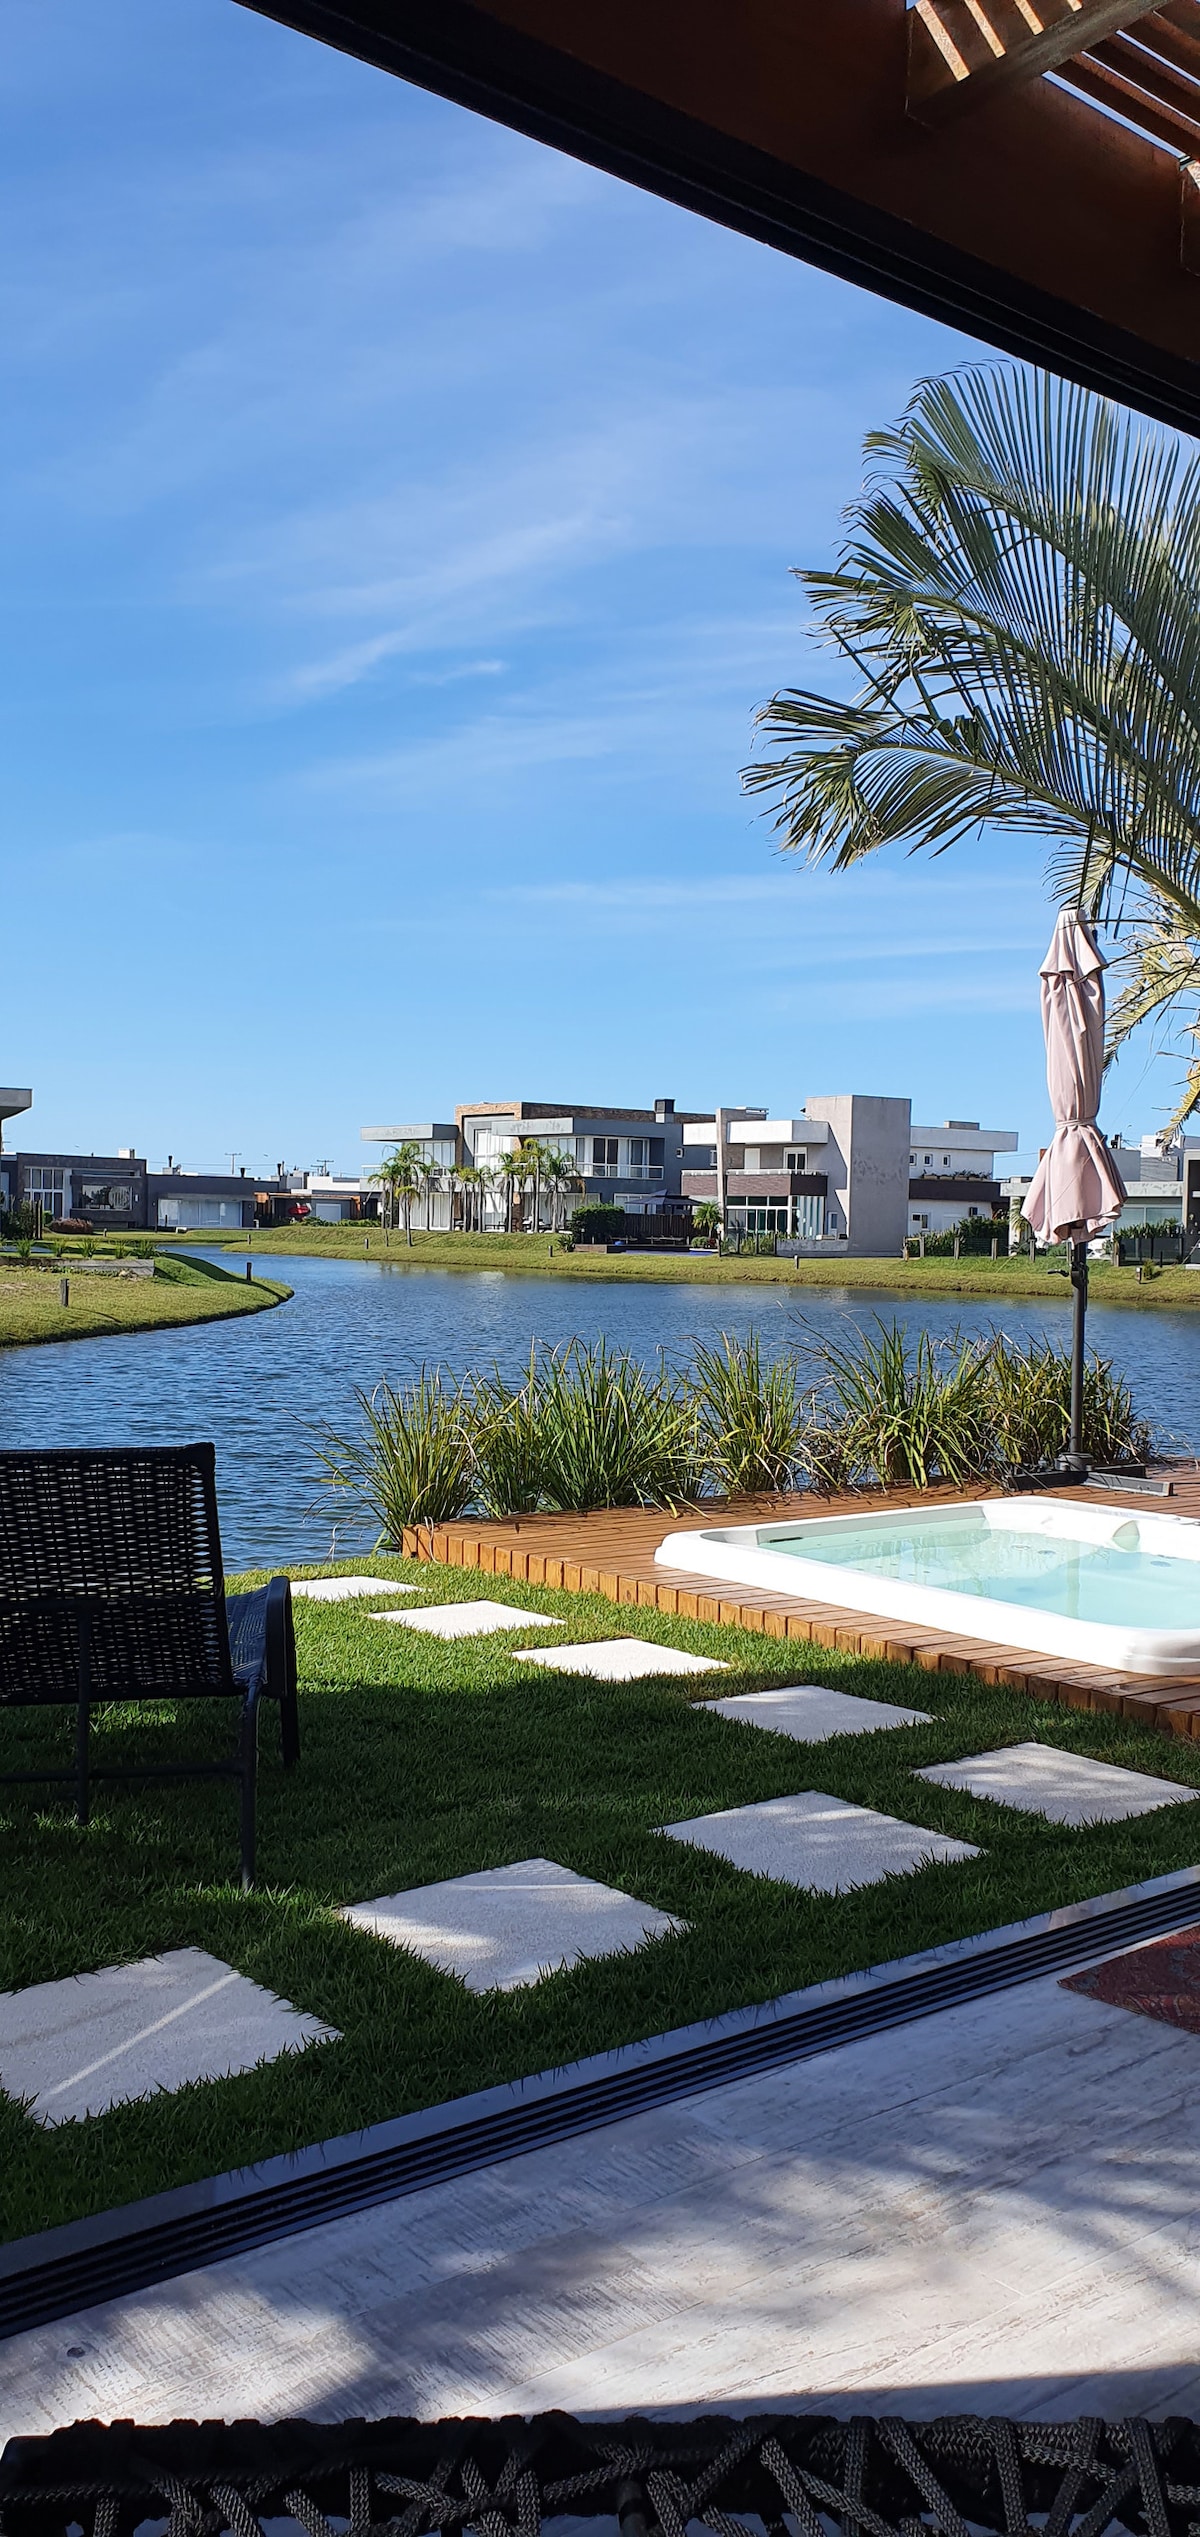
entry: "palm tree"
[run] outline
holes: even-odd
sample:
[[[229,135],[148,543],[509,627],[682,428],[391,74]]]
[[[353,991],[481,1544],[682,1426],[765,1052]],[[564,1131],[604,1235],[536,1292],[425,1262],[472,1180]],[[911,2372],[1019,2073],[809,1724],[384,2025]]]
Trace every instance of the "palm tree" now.
[[[1172,1127],[1200,1103],[1200,712],[1200,456],[1187,444],[1073,385],[998,364],[922,383],[896,428],[867,438],[868,487],[849,512],[836,569],[799,572],[823,636],[855,675],[852,696],[787,689],[760,711],[760,730],[785,750],[744,770],[745,789],[768,797],[784,848],[843,870],[887,843],[941,852],[975,831],[1020,831],[1050,840],[1048,871],[1057,896],[1116,930],[1119,992],[1110,1008],[1110,1046],[1116,1048],[1139,1022],[1190,1002],[1188,1079]]]
[[[551,1229],[556,1232],[562,1231],[565,1219],[565,1201],[567,1189],[580,1185],[578,1167],[574,1155],[551,1147],[543,1152],[541,1170],[542,1180],[549,1187],[551,1195]]]
[[[425,1215],[425,1230],[427,1234],[432,1231],[431,1218],[433,1194],[441,1189],[443,1175],[441,1166],[429,1157],[419,1157],[414,1166],[417,1181],[424,1195]]]
[[[411,1217],[412,1202],[419,1193],[422,1158],[420,1149],[414,1141],[408,1140],[393,1151],[370,1177],[384,1187],[388,1201],[390,1222],[394,1224],[398,1206],[402,1214],[408,1245],[412,1242]]]
[[[523,1230],[539,1231],[541,1183],[545,1160],[544,1148],[536,1138],[520,1136],[511,1158],[512,1177],[521,1191]],[[532,1227],[524,1226],[524,1195],[531,1186],[533,1194]]]

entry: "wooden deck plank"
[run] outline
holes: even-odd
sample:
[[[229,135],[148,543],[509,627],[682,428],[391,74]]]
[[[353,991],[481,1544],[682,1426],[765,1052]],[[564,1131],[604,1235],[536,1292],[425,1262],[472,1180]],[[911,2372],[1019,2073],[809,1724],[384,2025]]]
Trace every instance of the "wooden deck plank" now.
[[[500,1519],[463,1518],[404,1538],[408,1555],[574,1593],[595,1592],[615,1603],[713,1623],[925,1670],[971,1673],[987,1683],[1036,1699],[1137,1718],[1184,1739],[1200,1738],[1200,1679],[1131,1676],[765,1589],[724,1585],[681,1567],[658,1565],[654,1554],[666,1536],[720,1524],[753,1524],[815,1513],[811,1495],[793,1493],[712,1503],[673,1515],[641,1508]],[[822,1515],[977,1500],[1000,1492],[936,1487],[927,1491],[852,1492],[816,1502]],[[1170,1502],[1126,1492],[1085,1495],[1082,1502],[1111,1504],[1137,1512],[1166,1511],[1200,1520],[1200,1467],[1173,1472]]]

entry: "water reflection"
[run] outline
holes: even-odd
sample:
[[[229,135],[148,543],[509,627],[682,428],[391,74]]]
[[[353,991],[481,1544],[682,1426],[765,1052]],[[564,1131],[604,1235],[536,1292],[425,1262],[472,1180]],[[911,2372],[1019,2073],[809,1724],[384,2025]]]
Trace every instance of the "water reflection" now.
[[[804,1331],[839,1332],[900,1309],[891,1295],[830,1290],[522,1278],[491,1269],[468,1273],[405,1269],[388,1263],[299,1258],[277,1265],[296,1289],[293,1303],[245,1322],[0,1351],[0,1439],[10,1445],[211,1438],[216,1442],[224,1540],[230,1565],[327,1556],[334,1512],[318,1485],[308,1428],[352,1419],[354,1387],[404,1379],[423,1362],[461,1370],[494,1363],[518,1372],[535,1336],[550,1343],[600,1336],[649,1360],[660,1347],[682,1360],[692,1339],[757,1329],[768,1352],[794,1344]],[[1133,1382],[1139,1403],[1183,1444],[1200,1438],[1200,1321],[1189,1312],[1093,1308],[1092,1341]],[[1000,1317],[992,1306],[926,1299],[906,1301],[901,1318],[938,1336],[1002,1326],[1017,1339],[1048,1334],[1066,1344],[1070,1303],[1009,1306]],[[370,1533],[340,1521],[338,1550],[363,1548]],[[242,1262],[213,1253],[240,1272]]]

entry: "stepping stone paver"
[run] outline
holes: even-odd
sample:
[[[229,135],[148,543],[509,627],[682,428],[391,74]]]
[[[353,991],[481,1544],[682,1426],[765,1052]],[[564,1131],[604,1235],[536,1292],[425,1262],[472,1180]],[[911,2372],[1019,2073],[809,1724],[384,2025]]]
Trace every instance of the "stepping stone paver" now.
[[[729,1697],[696,1705],[709,1713],[806,1742],[820,1742],[836,1735],[869,1733],[932,1722],[926,1713],[852,1696],[821,1685],[796,1685]]]
[[[563,1966],[641,1946],[650,1938],[677,1933],[685,1925],[622,1893],[541,1857],[505,1867],[471,1874],[344,1908],[340,1917],[392,1944],[412,1949],[440,1971],[459,1975],[471,1992],[507,1991],[532,1983]]]
[[[518,1651],[518,1661],[538,1664],[556,1670],[582,1674],[606,1681],[627,1681],[664,1674],[693,1674],[708,1670],[728,1670],[722,1661],[635,1638],[623,1638]]]
[[[186,1948],[84,1975],[32,1985],[0,1996],[0,2089],[10,2097],[31,2100],[31,2116],[46,2128],[101,2113],[114,2105],[179,2089],[187,2083],[235,2075],[318,2041],[338,2040],[337,2033],[200,1949]]]
[[[816,1892],[839,1893],[878,1882],[891,1875],[913,1872],[932,1862],[958,1862],[980,1855],[975,1847],[816,1791],[807,1791],[660,1827],[664,1834],[722,1856],[737,1868]]]
[[[373,1612],[369,1617],[449,1640],[507,1630],[519,1630],[528,1626],[561,1628],[566,1625],[562,1620],[494,1601],[479,1600],[436,1606],[426,1606],[410,1611]]]
[[[925,1768],[915,1776],[1075,1828],[1098,1822],[1126,1820],[1169,1804],[1195,1802],[1198,1791],[1171,1781],[1032,1741]]]

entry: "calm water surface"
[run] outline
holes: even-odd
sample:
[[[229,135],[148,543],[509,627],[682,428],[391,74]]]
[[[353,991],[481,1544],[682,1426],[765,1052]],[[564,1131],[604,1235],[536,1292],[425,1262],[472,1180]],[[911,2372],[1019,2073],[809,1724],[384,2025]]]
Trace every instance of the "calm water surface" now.
[[[899,1312],[909,1331],[982,1333],[1001,1323],[1015,1337],[1069,1338],[1070,1302],[1007,1307],[922,1299],[901,1306],[893,1295],[855,1291],[535,1279],[489,1270],[469,1274],[312,1258],[258,1262],[295,1285],[293,1302],[243,1322],[0,1351],[0,1442],[11,1446],[212,1439],[216,1445],[224,1547],[229,1567],[328,1557],[335,1515],[339,1556],[370,1545],[373,1528],[349,1524],[320,1485],[309,1433],[315,1423],[346,1427],[355,1423],[354,1389],[407,1378],[424,1362],[460,1372],[497,1363],[512,1375],[525,1363],[531,1342],[600,1337],[649,1361],[660,1348],[683,1360],[691,1339],[758,1330],[766,1350],[783,1350],[809,1333],[838,1334]],[[1089,1318],[1090,1339],[1132,1381],[1138,1401],[1182,1447],[1200,1441],[1200,1314],[1096,1308]],[[227,1266],[241,1267],[234,1255],[214,1252]]]

